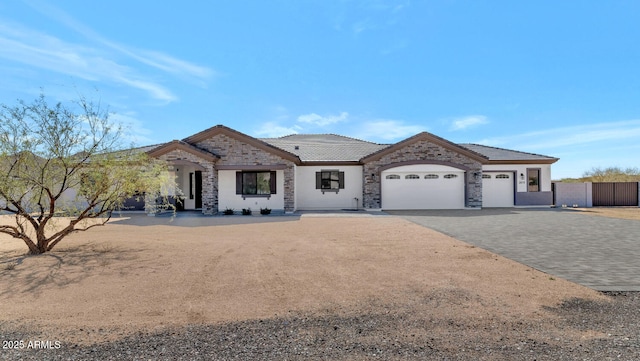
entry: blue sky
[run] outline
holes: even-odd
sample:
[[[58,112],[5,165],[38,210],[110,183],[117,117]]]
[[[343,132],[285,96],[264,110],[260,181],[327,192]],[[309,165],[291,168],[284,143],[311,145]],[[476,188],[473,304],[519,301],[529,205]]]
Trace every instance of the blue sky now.
[[[640,1],[415,1],[282,0],[264,1],[148,1],[25,0],[0,2],[0,103],[14,105],[17,99],[33,100],[42,91],[53,100],[67,102],[81,94],[110,106],[114,120],[128,124],[131,139],[141,146],[183,138],[219,123],[256,137],[272,137],[295,133],[336,133],[381,143],[393,143],[425,130],[457,143],[477,143],[543,154],[562,158],[552,167],[553,178],[577,177],[593,167],[640,167]]]

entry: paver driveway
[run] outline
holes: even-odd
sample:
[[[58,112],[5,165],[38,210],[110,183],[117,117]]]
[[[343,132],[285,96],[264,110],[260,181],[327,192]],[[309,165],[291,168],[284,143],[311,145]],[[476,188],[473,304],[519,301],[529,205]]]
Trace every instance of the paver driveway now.
[[[484,210],[422,211],[396,211],[387,213],[401,216],[416,223],[449,235],[453,237],[543,271],[601,291],[640,291],[640,221],[609,218],[587,215],[573,210],[553,209],[482,209]]]

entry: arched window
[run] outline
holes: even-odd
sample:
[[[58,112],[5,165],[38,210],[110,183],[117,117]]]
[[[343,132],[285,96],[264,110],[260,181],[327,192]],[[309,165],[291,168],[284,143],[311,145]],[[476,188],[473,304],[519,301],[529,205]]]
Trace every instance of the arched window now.
[[[489,174],[482,174],[482,178],[485,179],[491,179],[491,175]]]
[[[452,179],[458,177],[458,175],[456,174],[448,174],[444,175],[444,178],[447,179]]]
[[[424,176],[424,179],[438,179],[439,177],[439,175],[435,174],[428,174]]]
[[[405,179],[420,179],[420,176],[416,174],[409,174],[405,176]]]
[[[499,174],[494,178],[499,179],[508,179],[510,178],[509,174]]]
[[[389,174],[391,175],[387,175],[386,178],[387,179],[400,179],[401,177],[399,175],[395,174]]]

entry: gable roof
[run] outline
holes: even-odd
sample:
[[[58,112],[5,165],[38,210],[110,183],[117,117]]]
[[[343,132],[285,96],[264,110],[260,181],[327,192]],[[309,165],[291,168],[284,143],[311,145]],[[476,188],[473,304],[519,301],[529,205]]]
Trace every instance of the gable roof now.
[[[147,152],[150,156],[158,156],[169,152],[175,149],[180,149],[213,161],[220,159],[218,155],[200,148],[196,144],[212,137],[222,134],[291,161],[299,165],[303,163],[309,164],[318,163],[347,163],[360,164],[376,160],[388,154],[419,141],[427,141],[464,155],[485,164],[523,164],[528,163],[553,164],[559,159],[543,155],[469,143],[456,144],[428,132],[422,132],[397,143],[393,144],[381,144],[335,134],[294,134],[276,138],[255,138],[222,125],[217,125],[185,138],[181,141],[177,140],[164,144],[142,147],[136,150]]]
[[[219,156],[204,150],[182,141],[177,140],[173,140],[160,146],[147,151],[147,155],[154,157],[158,157],[174,150],[181,150],[207,160],[215,162],[219,159]]]
[[[294,134],[277,138],[265,138],[261,140],[278,148],[297,155],[302,162],[358,162],[361,158],[385,148],[390,145],[379,144],[348,137],[334,134]]]
[[[422,132],[404,140],[361,158],[361,162],[368,162],[377,160],[386,155],[393,152],[420,141],[427,141],[438,145],[455,152],[460,153],[470,158],[483,163],[487,162],[488,158],[481,154],[469,149],[460,146],[445,139],[427,132]]]
[[[217,125],[183,139],[183,142],[194,144],[221,134],[240,141],[291,161],[297,164],[300,164],[300,158],[295,154],[274,146],[259,139],[250,136],[225,126],[221,125]]]
[[[508,163],[514,164],[521,163],[536,163],[549,164],[554,163],[560,159],[543,155],[512,150],[484,145],[463,143],[460,146],[481,154],[488,158],[490,164],[493,163],[499,163],[503,164]]]

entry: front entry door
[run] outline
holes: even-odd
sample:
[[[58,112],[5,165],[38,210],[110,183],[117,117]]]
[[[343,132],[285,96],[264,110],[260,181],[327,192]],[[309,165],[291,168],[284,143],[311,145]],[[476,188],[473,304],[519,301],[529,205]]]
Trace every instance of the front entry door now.
[[[195,171],[195,208],[198,209],[202,208],[202,172],[200,171]]]

